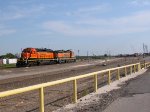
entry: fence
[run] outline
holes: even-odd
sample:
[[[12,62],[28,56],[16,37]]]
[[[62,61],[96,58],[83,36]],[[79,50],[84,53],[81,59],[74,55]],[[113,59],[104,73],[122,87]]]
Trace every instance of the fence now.
[[[126,77],[127,73],[127,69],[130,69],[130,73],[139,71],[142,68],[150,67],[150,63],[141,64],[139,63],[135,63],[137,64],[133,64],[119,67],[113,68],[108,69],[104,70],[91,73],[78,76],[68,78],[60,80],[50,82],[36,85],[31,86],[17,89],[6,91],[0,93],[0,98],[9,96],[18,94],[26,92],[35,90],[39,90],[40,96],[39,95],[40,99],[40,112],[44,112],[44,88],[47,87],[56,85],[69,82],[72,81],[73,85],[73,96],[74,102],[77,102],[77,80],[80,79],[89,77],[93,76],[94,80],[94,88],[95,92],[97,91],[98,87],[98,78],[96,77],[102,73],[103,73],[107,72],[108,74],[107,73],[108,79],[108,84],[112,83],[111,82],[111,71],[117,70],[117,80],[121,79],[120,78],[120,70],[124,69],[125,75]]]

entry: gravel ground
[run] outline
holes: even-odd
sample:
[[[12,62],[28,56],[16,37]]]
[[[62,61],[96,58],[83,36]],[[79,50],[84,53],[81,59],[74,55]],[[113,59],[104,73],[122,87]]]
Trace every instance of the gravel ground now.
[[[132,63],[134,63],[138,62],[137,58],[129,58],[128,60],[127,58],[125,62],[124,59],[111,61],[109,62],[107,62],[107,66],[102,66],[101,62],[100,64],[99,64],[77,68],[70,69],[66,70],[62,70],[55,72],[57,71],[53,72],[49,72],[40,74],[37,74],[28,76],[24,75],[26,76],[18,77],[10,78],[3,80],[0,81],[0,91],[4,91],[12,89],[24,87],[37,84],[42,83],[53,81],[66,78],[79,75],[83,75],[84,74],[93,72],[98,71],[109,68],[113,67],[117,67],[119,65],[124,65]],[[61,66],[63,66],[62,64]],[[32,69],[31,67],[30,69]],[[65,65],[66,67],[66,64]]]
[[[0,83],[0,91],[3,91],[18,88],[28,86],[45,82],[49,82],[52,81],[69,77],[75,76],[100,70],[118,66],[118,64],[121,65],[123,65],[138,62],[137,58],[130,58],[128,59],[124,59],[116,61],[108,62],[108,64],[107,66],[103,66],[100,64],[95,65],[91,66],[81,67],[74,69],[58,71],[53,73],[49,73],[39,74],[33,75],[29,77],[30,76],[25,76],[20,78],[16,78],[4,80],[3,79]],[[39,96],[38,91],[33,91],[35,92],[31,92],[23,94],[13,96],[5,98],[0,99],[0,112],[39,112]],[[72,102],[72,84],[66,83],[66,84],[59,86],[52,87],[48,88],[45,89],[45,112],[50,112],[66,105]],[[78,81],[79,88],[78,92],[78,98],[79,98],[87,94],[92,91],[94,90],[92,89],[87,89],[93,87],[92,85],[92,81],[89,81],[89,79],[84,79],[86,80],[82,80]],[[107,83],[100,82],[101,84],[101,86]],[[107,98],[109,95],[110,94],[102,96]],[[86,87],[86,91],[82,89]],[[69,92],[68,90],[69,87]],[[101,103],[104,104],[106,103]]]
[[[129,75],[128,76],[123,78],[118,81],[113,82],[111,85],[107,85],[99,89],[98,92],[94,93],[92,93],[80,99],[77,100],[79,101],[75,104],[70,104],[66,106],[64,106],[64,107],[54,111],[52,112],[101,112],[107,108],[105,107],[107,107],[114,101],[118,98],[123,96],[127,96],[130,95],[126,90],[126,88],[130,82],[137,79],[139,75],[143,74],[146,70],[141,70],[140,72]]]

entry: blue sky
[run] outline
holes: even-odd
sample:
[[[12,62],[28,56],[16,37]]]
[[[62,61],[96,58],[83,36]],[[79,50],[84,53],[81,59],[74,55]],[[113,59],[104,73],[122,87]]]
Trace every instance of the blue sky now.
[[[0,0],[0,55],[10,52],[13,53],[20,53],[22,48],[31,47],[57,49],[72,49],[77,53],[78,50],[80,50],[80,55],[86,55],[88,50],[90,55],[95,54],[97,55],[102,54],[109,52],[113,54],[127,53],[142,52],[142,44],[144,43],[150,46],[150,0]]]

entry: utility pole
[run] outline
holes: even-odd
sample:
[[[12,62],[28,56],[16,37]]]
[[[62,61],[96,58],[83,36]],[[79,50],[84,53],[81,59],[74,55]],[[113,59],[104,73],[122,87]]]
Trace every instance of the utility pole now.
[[[79,54],[80,52],[80,50],[77,50],[78,54],[77,55],[77,59],[81,60],[80,59]]]
[[[89,52],[87,50],[87,57],[89,63]]]
[[[88,58],[88,54],[89,54],[87,50],[87,56]]]
[[[148,46],[146,44],[146,53],[148,53]]]
[[[78,49],[78,57],[79,55],[80,49],[79,51]]]
[[[143,42],[143,58],[144,58],[146,54],[147,56],[149,52],[148,48],[148,45],[145,45]]]
[[[144,59],[145,51],[145,46],[143,42],[143,57]]]
[[[143,42],[143,55],[145,52],[145,44]]]

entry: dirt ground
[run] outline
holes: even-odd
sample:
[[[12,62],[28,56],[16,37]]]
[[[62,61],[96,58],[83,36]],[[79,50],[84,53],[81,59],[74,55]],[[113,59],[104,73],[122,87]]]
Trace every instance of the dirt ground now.
[[[143,69],[143,70],[139,71],[141,72],[134,73],[125,77],[118,81],[113,82],[111,85],[107,85],[101,88],[95,93],[88,94],[88,95],[78,100],[79,101],[75,104],[70,104],[59,109],[54,111],[55,112],[104,112],[102,111],[107,112],[126,112],[127,109],[124,108],[124,111],[118,111],[115,109],[112,108],[108,105],[110,105],[119,98],[122,97],[124,98],[131,97],[136,94],[143,94],[150,90],[148,84],[146,87],[143,82],[142,86],[141,83],[141,81],[145,80],[147,84],[149,81],[148,75],[144,75],[144,77],[142,80],[143,74],[143,73],[146,74],[150,71],[144,72],[147,71]],[[106,111],[105,109],[109,106],[110,108],[109,107]],[[117,108],[116,104],[114,108]],[[145,102],[142,102],[142,106],[144,103]],[[137,89],[140,87],[140,90]],[[138,84],[138,88],[137,86],[136,84]],[[145,111],[143,112],[147,112],[149,111]],[[150,106],[146,107],[149,108],[149,107]],[[117,104],[120,105],[122,104]],[[136,112],[138,111],[133,111]],[[140,83],[138,83],[139,81]],[[136,110],[135,108],[134,110]],[[129,112],[128,110],[127,112]],[[119,107],[118,108],[119,110]],[[116,111],[113,111],[114,110]]]
[[[132,63],[137,63],[135,62],[143,61],[142,59],[140,60],[137,58],[130,58],[126,59],[121,59],[108,62],[107,61],[107,66],[102,66],[102,63],[96,63],[95,65],[78,67],[77,68],[65,69],[58,71],[51,72],[47,72],[30,75],[19,77],[11,78],[3,80],[1,80],[0,85],[0,91],[3,91],[17,88],[24,87],[36,84],[53,81],[56,80],[70,77],[93,72],[95,71],[99,71],[105,69],[113,67],[115,67]],[[4,98],[0,98],[0,111],[3,112],[38,112],[39,110],[39,92],[37,91],[32,91],[34,92],[30,92],[17,95]],[[45,112],[50,112],[59,108],[72,102],[72,93],[73,95],[72,83],[65,83],[65,84],[44,89],[45,97]],[[78,89],[78,98],[79,98],[93,91],[93,82],[94,81],[89,78],[86,79],[78,81],[79,88]],[[107,83],[102,80],[98,83],[102,86]],[[30,67],[31,71],[33,72],[35,68],[37,69],[38,67]],[[70,65],[64,64],[65,65],[60,65],[61,67],[65,66],[66,67]],[[15,69],[16,73],[21,73]],[[60,66],[58,65],[53,65],[52,68],[55,66]],[[109,98],[107,94],[106,96],[103,97]],[[40,67],[44,70],[46,68],[42,67]],[[25,71],[25,68],[20,69]],[[48,70],[47,66],[45,66]],[[10,72],[9,75],[11,74]],[[8,74],[3,74],[6,75]]]

